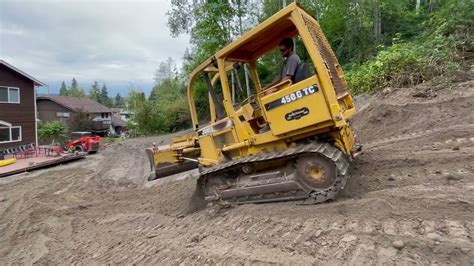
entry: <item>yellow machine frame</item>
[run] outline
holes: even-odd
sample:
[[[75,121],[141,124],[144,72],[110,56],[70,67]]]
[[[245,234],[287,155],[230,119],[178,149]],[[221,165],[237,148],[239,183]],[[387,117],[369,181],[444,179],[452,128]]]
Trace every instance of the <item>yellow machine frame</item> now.
[[[330,139],[333,144],[349,157],[353,157],[355,138],[348,120],[354,113],[355,109],[352,98],[348,92],[341,68],[316,20],[296,3],[292,3],[218,52],[195,69],[190,75],[187,92],[190,113],[195,133],[176,138],[168,145],[147,149],[151,165],[159,177],[158,168],[165,169],[163,176],[177,169],[176,164],[185,166],[183,170],[200,165],[204,167],[215,165],[244,156],[269,152],[286,150],[300,140],[322,136]],[[277,46],[281,39],[299,35],[311,59],[316,74],[295,84],[285,81],[274,86],[280,90],[268,95],[263,94],[256,67],[257,61],[263,55]],[[256,92],[252,100],[260,107],[258,113],[249,101],[235,110],[229,84],[228,75],[234,68],[235,64],[247,64]],[[207,125],[200,127],[193,96],[195,82],[204,75],[212,77],[207,80],[213,87],[219,80],[223,94],[223,101],[215,103],[210,93],[209,100],[211,121]],[[255,129],[255,117],[268,124],[271,130],[262,133]],[[226,113],[218,119],[215,105],[221,105]],[[279,101],[286,103],[280,105]]]
[[[201,151],[199,162],[204,165],[213,165],[227,159],[222,153],[233,151],[232,157],[258,153],[265,150],[286,149],[290,141],[327,132],[334,138],[336,146],[348,155],[352,155],[353,151],[354,137],[347,120],[352,116],[355,110],[351,97],[348,93],[341,69],[324,36],[320,31],[318,22],[304,11],[298,4],[292,3],[215,54],[192,72],[188,86],[188,101],[194,128],[198,133],[209,131],[217,125],[223,125],[224,130],[214,130],[209,134],[198,134]],[[316,121],[323,121],[316,124],[310,122],[316,119],[297,120],[289,127],[278,122],[292,107],[282,108],[274,112],[263,112],[263,116],[269,123],[272,130],[265,133],[259,133],[253,131],[248,122],[239,118],[247,112],[245,107],[235,111],[232,101],[227,76],[234,62],[248,63],[251,76],[256,86],[257,100],[261,107],[292,92],[315,84],[321,92],[316,98],[301,99],[300,101],[313,101],[304,103],[329,107],[321,108],[317,115]],[[315,68],[317,75],[269,95],[262,96],[261,87],[256,70],[256,60],[266,52],[275,47],[282,38],[295,36],[299,34],[307,50]],[[224,98],[223,104],[227,117],[216,122],[215,105],[211,99],[211,124],[199,129],[197,114],[193,97],[194,85],[198,77],[206,72],[215,74],[213,81],[220,79]],[[336,71],[331,72],[327,60],[321,56],[330,51],[329,57],[336,63],[333,67]],[[221,135],[226,135],[227,140],[225,145],[219,146],[213,139]],[[342,89],[336,92],[333,79],[342,80]],[[263,37],[271,32],[278,33],[282,29],[286,30],[281,34],[276,34],[273,38]]]

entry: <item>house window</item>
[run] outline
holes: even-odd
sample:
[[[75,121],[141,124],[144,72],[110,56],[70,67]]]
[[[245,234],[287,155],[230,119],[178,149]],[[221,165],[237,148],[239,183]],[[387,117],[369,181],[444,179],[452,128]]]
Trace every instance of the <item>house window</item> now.
[[[20,95],[19,88],[9,87],[0,86],[0,103],[20,103]]]
[[[21,126],[8,127],[0,126],[0,143],[4,143],[21,141],[22,139],[22,130]]]
[[[58,117],[62,117],[66,118],[70,117],[70,113],[68,112],[57,112],[56,115]]]

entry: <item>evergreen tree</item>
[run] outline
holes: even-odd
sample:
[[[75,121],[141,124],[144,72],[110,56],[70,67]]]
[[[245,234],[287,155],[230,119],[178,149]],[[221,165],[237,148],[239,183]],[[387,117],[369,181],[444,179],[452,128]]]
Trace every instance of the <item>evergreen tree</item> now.
[[[148,100],[152,102],[156,100],[157,99],[157,95],[158,85],[155,85],[152,89],[150,93],[150,95],[148,99]]]
[[[115,107],[124,107],[125,103],[125,102],[121,95],[119,94],[121,93],[117,93],[115,97]]]
[[[71,82],[70,90],[71,89],[78,89],[79,87],[78,88],[78,83],[76,79],[74,77]]]
[[[83,89],[79,87],[78,83],[74,77],[71,82],[71,86],[68,92],[68,96],[79,97],[84,97],[85,95],[85,93]]]
[[[100,92],[99,103],[100,103],[108,107],[110,107],[112,106],[112,102],[108,95],[108,92],[105,83],[104,83]]]
[[[106,98],[108,98],[108,92],[106,86],[106,84],[104,83],[101,89],[99,97],[99,103],[104,104],[106,102]]]
[[[66,86],[64,81],[62,81],[61,87],[59,93],[59,95],[63,96],[67,96],[68,94],[68,90]]]
[[[99,85],[97,81],[94,81],[94,83],[91,88],[89,92],[89,98],[90,98],[95,101],[100,102],[99,100],[100,100],[101,91],[99,87]]]

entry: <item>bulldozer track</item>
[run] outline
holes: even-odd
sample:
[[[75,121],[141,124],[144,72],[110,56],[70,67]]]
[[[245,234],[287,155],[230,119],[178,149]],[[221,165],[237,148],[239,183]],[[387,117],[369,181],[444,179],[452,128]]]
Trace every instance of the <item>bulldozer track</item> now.
[[[332,186],[322,190],[306,192],[300,189],[287,192],[279,192],[260,194],[249,196],[236,197],[233,201],[225,200],[226,203],[234,203],[238,204],[249,203],[262,203],[278,201],[299,200],[304,200],[304,203],[311,204],[321,203],[335,198],[338,192],[343,189],[348,177],[349,160],[343,152],[328,143],[318,142],[314,142],[307,144],[300,144],[295,147],[289,148],[283,151],[273,152],[255,155],[250,155],[234,160],[222,163],[213,167],[201,169],[200,177],[198,180],[198,184],[204,192],[206,191],[205,182],[208,178],[235,170],[239,167],[248,164],[266,163],[277,160],[293,160],[301,156],[311,154],[318,154],[325,157],[333,162],[336,167],[336,179]],[[220,196],[216,195],[215,200],[220,200]]]

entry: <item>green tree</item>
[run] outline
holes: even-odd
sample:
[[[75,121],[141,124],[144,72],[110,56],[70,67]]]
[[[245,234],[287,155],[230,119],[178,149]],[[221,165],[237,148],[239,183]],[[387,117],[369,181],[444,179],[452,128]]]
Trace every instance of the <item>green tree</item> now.
[[[100,94],[99,100],[98,102],[108,107],[112,107],[112,101],[109,97],[108,95],[108,91],[105,83],[104,83],[101,89]]]
[[[167,60],[161,63],[155,74],[155,84],[148,99],[145,97],[144,93],[133,89],[129,94],[127,102],[127,106],[131,112],[131,116],[129,120],[129,126],[137,135],[145,135],[172,132],[181,129],[190,127],[190,116],[187,102],[185,81],[181,79],[179,74],[172,59],[168,58]]]
[[[150,102],[151,101],[156,101],[159,93],[158,90],[160,87],[159,85],[163,83],[170,83],[170,80],[179,78],[178,77],[178,72],[176,67],[176,63],[174,61],[170,56],[166,61],[160,63],[158,68],[155,72],[154,76],[155,86],[153,87],[149,97]],[[170,90],[173,89],[173,90],[176,88],[170,88]]]
[[[78,131],[92,131],[96,130],[95,123],[89,113],[83,110],[76,110],[67,121],[67,123],[68,127],[71,132]]]
[[[63,96],[67,96],[68,94],[68,90],[66,86],[64,81],[62,81],[61,87],[59,93],[59,95]]]
[[[472,0],[409,0],[405,1],[385,0],[299,0],[298,2],[312,15],[316,17],[338,60],[345,71],[353,90],[362,91],[383,86],[407,86],[451,72],[472,59],[473,35],[472,25],[474,5]],[[222,47],[229,43],[246,30],[276,13],[292,1],[266,0],[260,1],[172,0],[172,6],[168,13],[168,26],[173,36],[187,33],[191,35],[191,47],[185,53],[183,60],[183,75],[188,74],[198,65]],[[278,52],[271,52],[256,62],[261,82],[271,79],[281,66],[281,57]],[[195,88],[196,106],[198,110],[205,110],[207,94],[204,86],[198,82]],[[297,52],[303,61],[309,59],[300,39],[295,37]],[[155,87],[150,98],[154,101],[158,96]]]
[[[96,81],[95,80],[89,92],[89,98],[97,102],[99,102],[100,94],[101,93],[98,82]]]
[[[68,96],[77,97],[85,97],[85,93],[83,89],[79,87],[77,80],[74,77],[71,82],[71,85],[68,91]]]
[[[77,89],[79,88],[77,80],[74,78],[73,78],[71,82],[71,84],[70,88],[73,89]]]
[[[127,122],[128,126],[136,136],[152,134],[157,132],[156,127],[160,126],[153,122],[156,118],[156,113],[153,112],[153,109],[150,101],[147,100],[144,93],[137,90],[133,90],[129,92],[129,93],[127,102],[131,112],[131,116]]]
[[[259,5],[257,1],[243,0],[224,1],[216,0],[199,1],[189,0],[172,0],[172,9],[167,13],[168,19],[168,24],[172,36],[177,36],[184,33],[189,33],[191,36],[191,49],[187,49],[183,58],[183,75],[187,75],[197,66],[218,50],[228,44],[257,22],[258,7]],[[196,107],[200,117],[204,118],[208,116],[208,97],[207,88],[199,82],[196,86],[195,91]],[[243,79],[245,80],[245,86],[249,89],[248,75],[247,71],[244,71]],[[156,97],[155,88],[150,96],[152,100]]]
[[[352,91],[356,93],[369,92],[389,86],[400,87],[412,86],[437,77],[447,80],[466,63],[465,58],[469,58],[469,51],[474,49],[472,27],[474,3],[468,0],[451,0],[441,3],[436,7],[429,5],[425,7],[420,5],[418,12],[421,13],[423,9],[432,13],[423,23],[420,27],[420,31],[416,37],[404,38],[403,32],[396,35],[391,45],[383,48],[375,57],[360,64],[351,65],[346,72],[348,82]]]
[[[53,121],[45,123],[40,123],[38,129],[38,135],[42,141],[43,140],[49,142],[54,145],[57,142],[61,142],[65,140],[66,136],[67,129],[65,124],[61,121]]]
[[[176,64],[172,58],[168,57],[166,61],[160,63],[159,67],[156,71],[154,75],[154,79],[155,83],[159,83],[161,81],[165,79],[170,79],[177,76],[178,75],[178,71],[177,69]]]
[[[251,22],[256,16],[258,3],[253,1],[245,0],[222,1],[218,0],[197,1],[191,0],[171,0],[172,6],[171,10],[167,12],[168,20],[168,24],[172,36],[178,36],[184,33],[189,33],[191,37],[192,50],[188,51],[193,59],[184,66],[188,73],[196,66],[206,59],[219,49],[225,46],[238,36],[245,30],[254,23],[245,27],[243,26],[242,19]]]
[[[125,106],[125,102],[124,98],[119,94],[121,93],[117,93],[115,97],[114,106],[120,108],[120,107],[124,107]]]

